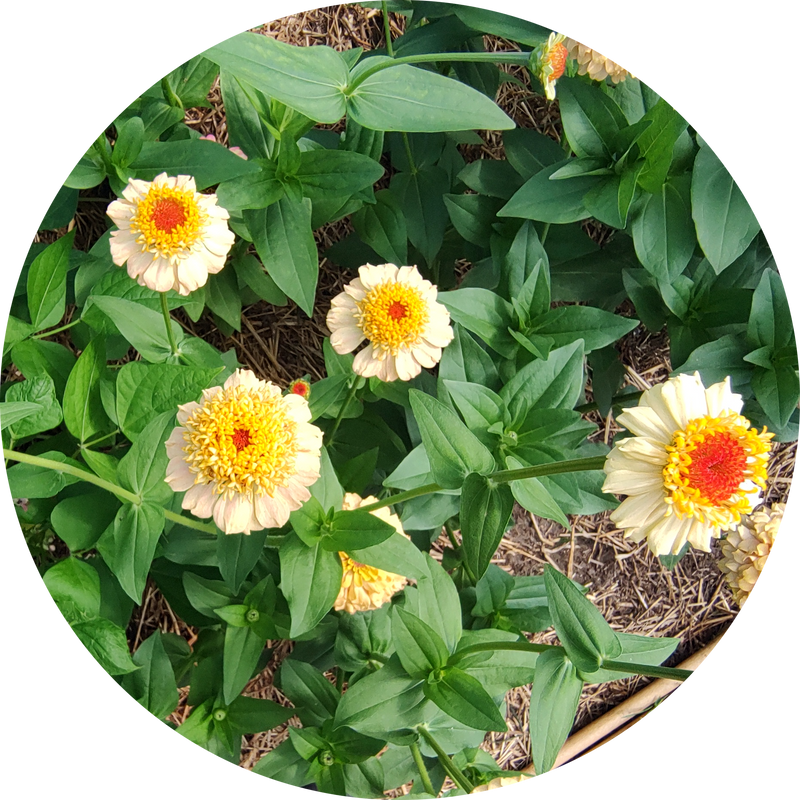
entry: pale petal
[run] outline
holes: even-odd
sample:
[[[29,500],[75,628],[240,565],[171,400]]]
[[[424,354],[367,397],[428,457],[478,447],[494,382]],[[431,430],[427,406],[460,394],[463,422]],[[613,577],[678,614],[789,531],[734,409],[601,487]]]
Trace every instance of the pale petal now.
[[[194,485],[195,477],[185,460],[180,457],[170,459],[167,467],[165,479],[175,493],[186,491]]]
[[[330,339],[331,345],[336,353],[340,354],[346,354],[351,352],[357,348],[365,339],[363,332],[360,328],[354,325],[335,328],[329,324],[329,328],[332,332]]]

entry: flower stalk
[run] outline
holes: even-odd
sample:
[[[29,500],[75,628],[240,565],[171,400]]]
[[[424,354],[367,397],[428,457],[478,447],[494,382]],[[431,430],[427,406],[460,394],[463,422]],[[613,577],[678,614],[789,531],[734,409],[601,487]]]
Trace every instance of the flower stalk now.
[[[444,770],[454,783],[469,795],[474,790],[474,786],[446,753],[425,726],[419,726],[416,730],[433,750],[436,754]]]
[[[435,792],[428,772],[423,760],[421,752],[417,743],[413,741],[409,747],[417,769],[420,774],[424,790],[430,795],[435,797],[437,793]]]
[[[162,314],[164,318],[168,338],[172,355],[176,357],[180,355],[174,333],[171,324],[171,317],[168,305],[167,297],[165,292],[160,292]]]

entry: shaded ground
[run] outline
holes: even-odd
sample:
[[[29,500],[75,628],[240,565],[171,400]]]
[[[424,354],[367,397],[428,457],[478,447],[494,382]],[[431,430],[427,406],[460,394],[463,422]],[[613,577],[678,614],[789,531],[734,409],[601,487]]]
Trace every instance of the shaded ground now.
[[[515,507],[514,526],[497,553],[495,562],[515,575],[538,574],[547,562],[589,587],[589,596],[617,631],[681,638],[681,643],[668,665],[678,663],[727,629],[738,611],[715,564],[719,551],[708,554],[691,551],[671,573],[641,545],[626,541],[605,515],[571,517],[571,531]],[[260,303],[243,309],[242,332],[229,337],[217,329],[210,315],[193,324],[187,317],[179,317],[186,329],[224,349],[235,347],[239,360],[263,378],[282,384],[308,373],[315,379],[323,377],[322,342],[327,333],[323,319],[331,298],[351,276],[322,258],[315,316],[310,322],[292,302],[283,308]],[[264,25],[260,31],[295,44],[327,44],[341,50],[356,46],[372,49],[384,45],[380,11],[338,5],[300,14]],[[670,371],[667,333],[653,335],[638,327],[618,345],[627,371],[626,382],[642,390],[665,379]],[[508,694],[508,733],[488,735],[483,746],[506,768],[517,769],[529,764],[528,713],[530,689],[523,687]],[[503,83],[497,100],[517,123],[559,138],[560,124],[557,105],[510,83]],[[157,628],[177,633],[192,642],[196,633],[177,618],[157,590],[149,585],[141,608],[136,610],[128,632],[133,647]],[[574,729],[582,727],[644,686],[651,679],[634,677],[598,686],[585,686]],[[105,230],[105,197],[100,187],[84,192],[76,219],[78,246],[85,248]],[[786,499],[794,463],[795,445],[783,445],[773,459],[768,502]],[[186,121],[204,134],[213,133],[222,144],[228,140],[217,88],[209,96],[214,108],[189,110]],[[249,686],[246,693],[290,705],[272,685],[272,677],[291,643],[277,643],[271,663]],[[246,737],[242,765],[249,768],[288,735],[284,726],[273,731]],[[488,133],[483,146],[462,147],[465,158],[500,157],[503,152],[500,134]],[[321,253],[350,232],[349,222],[328,225],[316,234]],[[594,411],[589,417],[599,426],[596,438],[609,442],[617,430],[612,417],[602,418]],[[593,237],[604,242],[609,231],[590,225]],[[403,17],[391,17],[394,37],[402,32]],[[183,704],[171,719],[180,723],[191,710]],[[507,49],[510,45],[499,40],[486,40],[489,47]],[[525,71],[512,67],[509,71],[524,82]],[[549,641],[554,637],[539,635],[536,640]],[[432,551],[441,553],[442,539]]]

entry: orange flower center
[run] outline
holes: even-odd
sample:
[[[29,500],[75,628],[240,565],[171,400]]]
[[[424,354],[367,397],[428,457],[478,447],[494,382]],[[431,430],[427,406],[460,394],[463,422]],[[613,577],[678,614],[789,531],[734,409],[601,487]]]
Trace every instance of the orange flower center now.
[[[238,428],[234,430],[232,439],[237,451],[241,452],[244,449],[249,446],[251,442],[250,431],[246,429]]]
[[[365,336],[374,346],[387,350],[396,355],[401,347],[414,345],[421,339],[429,320],[429,312],[427,303],[419,289],[406,283],[389,280],[369,291],[363,300],[358,303],[359,313],[359,324]]]
[[[745,479],[745,472],[747,464],[747,453],[739,440],[727,432],[721,432],[710,436],[698,444],[692,455],[692,461],[687,470],[690,485],[698,490],[711,502],[716,504],[729,499]]]
[[[394,320],[398,320],[402,319],[407,315],[408,311],[406,307],[403,303],[395,301],[389,308],[388,311],[388,315]]]
[[[298,379],[291,384],[289,388],[289,393],[301,396],[305,398],[310,394],[310,385],[305,381],[301,379]]]
[[[166,233],[171,233],[176,227],[185,223],[186,219],[186,211],[183,205],[172,198],[162,198],[157,201],[154,206],[151,217],[152,221],[156,228]]]
[[[549,77],[554,81],[560,78],[564,74],[568,53],[567,48],[560,43],[553,46],[546,56],[546,60],[552,71]]]

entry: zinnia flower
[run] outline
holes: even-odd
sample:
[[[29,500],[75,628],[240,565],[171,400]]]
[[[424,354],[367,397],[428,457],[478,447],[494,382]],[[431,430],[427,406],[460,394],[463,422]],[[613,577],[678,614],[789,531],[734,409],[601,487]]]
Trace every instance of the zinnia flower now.
[[[236,370],[222,386],[204,390],[202,403],[193,402],[180,406],[177,417],[180,427],[175,428],[166,443],[169,462],[165,479],[176,492],[186,492],[181,506],[201,518],[213,517],[217,526],[228,534],[280,527],[286,523],[291,511],[298,509],[311,496],[308,487],[319,478],[322,432],[308,421],[311,417],[307,401],[296,394],[283,395],[280,389],[270,382],[258,380],[250,370]]]
[[[731,588],[735,602],[741,607],[747,599],[761,572],[773,545],[785,510],[785,503],[776,503],[769,509],[762,509],[743,519],[740,525],[729,533],[721,543],[722,557],[718,564],[720,569]]]
[[[738,413],[742,407],[742,397],[730,391],[730,378],[705,389],[698,373],[675,377],[646,391],[636,407],[626,409],[617,420],[635,436],[616,443],[606,459],[604,491],[629,495],[611,515],[612,521],[635,541],[646,540],[654,555],[677,554],[686,542],[705,552],[709,552],[711,538],[719,538],[722,532],[732,529],[760,503],[760,489],[765,489],[766,469],[773,434],[751,428],[749,421]]]
[[[234,242],[234,235],[228,227],[229,212],[218,206],[216,195],[197,193],[194,178],[187,176],[169,177],[163,172],[152,183],[131,178],[123,192],[123,199],[112,201],[106,212],[119,229],[111,233],[110,248],[113,261],[118,267],[127,264],[128,274],[140,284],[158,292],[165,292],[172,289],[184,296],[207,283],[208,275],[218,273],[224,266],[227,254]]]
[[[599,53],[572,39],[568,38],[563,41],[570,57],[578,62],[578,74],[583,75],[587,74],[594,80],[601,81],[608,77],[616,84],[628,77],[635,77],[619,65]]]
[[[359,278],[352,281],[334,298],[326,319],[331,335],[331,345],[338,354],[350,353],[366,340],[370,343],[354,357],[353,370],[366,378],[375,376],[384,381],[411,380],[421,372],[422,367],[431,368],[441,359],[442,349],[454,338],[449,313],[444,306],[436,301],[437,288],[423,278],[415,266],[375,265],[368,264],[359,268]]]
[[[287,389],[287,392],[291,394],[295,394],[307,399],[309,398],[311,389],[310,384],[306,381],[302,379],[297,379],[291,383]]]
[[[538,75],[541,82],[547,99],[553,101],[556,95],[555,83],[564,74],[567,56],[567,50],[563,43],[565,38],[563,34],[551,33],[546,42],[541,45],[537,52],[538,56]]]
[[[341,588],[334,605],[335,610],[343,610],[350,614],[377,609],[391,600],[392,596],[406,585],[407,579],[403,576],[398,575],[356,562],[345,553],[339,552],[343,568]],[[348,493],[344,495],[343,510],[354,510],[362,506],[377,502],[377,498],[373,496],[362,498],[356,493]],[[391,524],[400,533],[405,535],[399,517],[387,508],[382,508],[370,512],[380,519]]]

